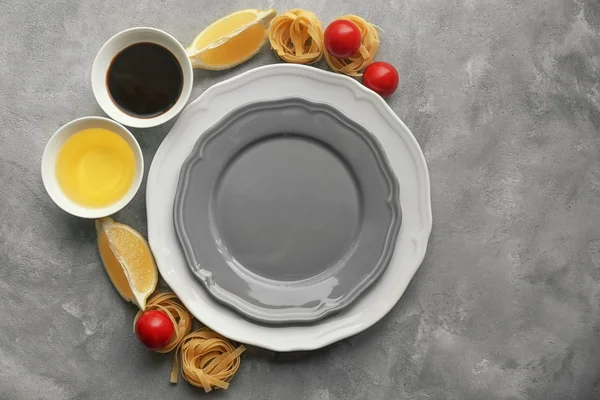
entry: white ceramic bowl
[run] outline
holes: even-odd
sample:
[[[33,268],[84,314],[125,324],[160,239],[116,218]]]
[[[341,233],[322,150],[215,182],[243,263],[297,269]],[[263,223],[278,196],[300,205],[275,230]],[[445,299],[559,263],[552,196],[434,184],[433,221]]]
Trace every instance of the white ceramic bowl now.
[[[128,204],[139,189],[143,176],[144,167],[142,151],[137,141],[130,131],[120,124],[107,118],[93,116],[80,118],[68,123],[57,130],[47,143],[42,157],[41,170],[43,183],[49,195],[56,204],[65,211],[78,217],[94,219],[104,217],[116,213]],[[78,132],[93,128],[101,128],[109,130],[119,135],[126,141],[133,151],[136,164],[135,175],[131,186],[126,194],[118,202],[103,208],[90,208],[79,205],[68,198],[61,189],[57,181],[55,169],[57,156],[65,141]]]
[[[165,32],[154,28],[144,27],[138,27],[125,30],[110,38],[102,47],[97,54],[92,67],[92,87],[95,98],[105,113],[113,119],[125,125],[140,128],[146,128],[160,125],[172,119],[184,108],[190,96],[193,80],[193,69],[184,47],[173,37]],[[112,61],[117,54],[127,47],[140,42],[155,43],[169,50],[177,59],[182,69],[183,77],[183,85],[181,94],[175,105],[166,112],[151,118],[140,118],[126,113],[116,106],[112,99],[107,86],[107,73]]]

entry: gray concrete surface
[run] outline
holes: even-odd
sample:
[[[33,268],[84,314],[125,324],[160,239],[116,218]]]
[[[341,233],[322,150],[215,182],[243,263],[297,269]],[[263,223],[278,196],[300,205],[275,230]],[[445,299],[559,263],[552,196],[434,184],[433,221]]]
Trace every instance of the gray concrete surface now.
[[[190,399],[199,398],[275,400],[413,399],[418,400],[600,399],[600,2],[596,0],[309,0],[231,1],[169,0],[1,0],[0,15],[0,399]],[[238,8],[274,6],[281,11],[301,4],[327,21],[346,12],[360,14],[383,28],[380,59],[395,63],[402,75],[401,87],[389,103],[412,130],[423,149],[430,168],[434,225],[427,257],[402,300],[385,319],[364,333],[314,353],[283,355],[253,349],[247,356],[229,391],[207,395],[183,382],[174,387],[167,382],[171,358],[145,351],[130,332],[135,308],[123,302],[112,288],[97,257],[93,223],[70,217],[54,206],[42,187],[39,169],[44,143],[59,126],[77,117],[103,114],[93,99],[89,78],[93,57],[105,39],[130,26],[148,25],[166,30],[186,44],[213,19]],[[214,83],[254,67],[276,61],[268,49],[241,67],[223,73],[197,72],[193,98]],[[144,186],[132,204],[115,217],[146,233]],[[160,128],[134,131],[143,148],[148,167],[161,140],[170,129],[171,123]]]

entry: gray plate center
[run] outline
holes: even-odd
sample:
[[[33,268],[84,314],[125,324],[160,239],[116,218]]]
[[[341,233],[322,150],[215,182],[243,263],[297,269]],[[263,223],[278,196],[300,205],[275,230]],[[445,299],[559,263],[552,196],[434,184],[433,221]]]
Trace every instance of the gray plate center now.
[[[350,249],[361,224],[360,196],[352,173],[341,159],[321,143],[304,137],[289,135],[277,135],[255,143],[238,154],[226,169],[217,185],[212,204],[213,219],[220,239],[228,254],[246,269],[265,278],[292,281],[307,279],[316,276],[329,269],[335,263],[343,262],[345,253]]]

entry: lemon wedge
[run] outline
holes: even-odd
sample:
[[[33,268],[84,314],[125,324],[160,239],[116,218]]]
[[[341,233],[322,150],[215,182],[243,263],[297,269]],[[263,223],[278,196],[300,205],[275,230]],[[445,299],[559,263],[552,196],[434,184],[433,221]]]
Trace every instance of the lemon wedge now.
[[[194,68],[199,68],[213,70],[221,70],[230,68],[240,64],[249,59],[260,51],[268,38],[267,32],[270,22],[277,13],[273,8],[265,10],[251,9],[241,10],[230,14],[214,22],[200,33],[186,50]]]
[[[118,293],[127,301],[136,304],[140,309],[145,310],[147,297],[155,290],[158,280],[158,272],[150,249],[148,244],[142,235],[129,226],[115,222],[110,218],[106,217],[96,221],[96,229],[98,237],[98,246],[100,255],[107,273]]]

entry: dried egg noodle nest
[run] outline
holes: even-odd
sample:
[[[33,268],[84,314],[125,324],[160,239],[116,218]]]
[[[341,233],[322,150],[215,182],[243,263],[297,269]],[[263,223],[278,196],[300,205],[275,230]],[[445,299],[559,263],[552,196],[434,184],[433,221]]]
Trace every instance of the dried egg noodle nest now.
[[[176,295],[172,292],[168,292],[164,293],[156,293],[149,298],[145,310],[140,310],[135,317],[133,324],[135,333],[135,325],[138,319],[144,311],[153,310],[158,310],[165,313],[173,323],[176,335],[170,343],[164,348],[155,350],[156,352],[163,353],[167,353],[176,348],[186,334],[190,332],[192,324],[192,317],[191,315],[180,302]]]
[[[311,64],[317,62],[322,58],[324,50],[323,33],[322,25],[314,13],[301,9],[292,9],[277,16],[272,20],[269,29],[269,38],[272,48],[278,57],[287,62],[302,64]]]
[[[237,371],[240,364],[240,355],[245,351],[245,347],[241,345],[235,349],[233,343],[208,328],[202,328],[197,331],[191,333],[184,338],[180,345],[182,377],[189,383],[194,386],[204,388],[205,392],[211,391],[213,387],[216,388],[227,389],[230,381]],[[176,384],[177,376],[173,381],[173,374],[170,381]]]
[[[337,58],[331,55],[325,50],[325,57],[328,64],[331,69],[336,72],[356,77],[362,76],[362,72],[368,65],[372,63],[380,44],[378,31],[376,26],[370,23],[361,17],[354,15],[346,15],[336,18],[335,20],[345,19],[355,23],[359,29],[361,34],[362,43],[357,53],[347,58]]]
[[[170,379],[170,383],[177,383],[179,372],[179,358],[181,358],[181,373],[183,378],[192,385],[203,388],[207,392],[211,391],[213,387],[227,389],[230,381],[238,370],[240,363],[240,356],[245,349],[243,345],[236,348],[232,342],[206,327],[190,333],[192,325],[192,317],[173,292],[154,294],[148,301],[145,311],[140,310],[134,320],[134,332],[136,322],[142,313],[147,310],[158,310],[164,312],[174,324],[176,333],[172,341],[165,348],[154,351],[161,353],[166,353],[175,349],[174,361]]]

